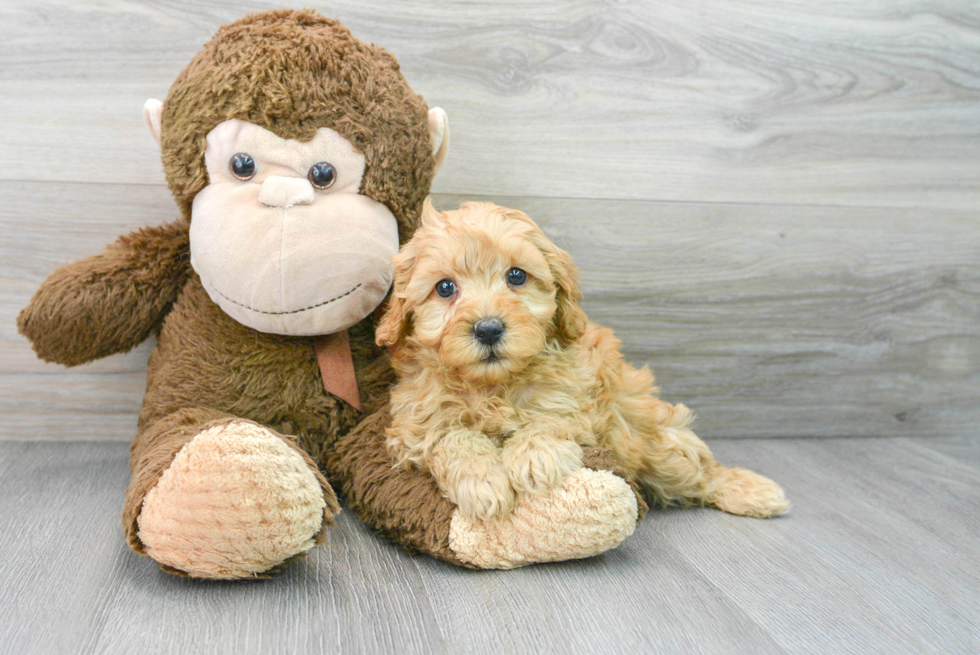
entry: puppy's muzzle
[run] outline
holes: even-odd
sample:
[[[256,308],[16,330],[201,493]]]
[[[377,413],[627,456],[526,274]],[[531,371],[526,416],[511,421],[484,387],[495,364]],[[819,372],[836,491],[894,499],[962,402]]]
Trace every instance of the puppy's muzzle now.
[[[491,348],[499,342],[505,332],[505,327],[501,319],[495,317],[480,319],[473,327],[473,332],[474,338],[482,344]]]

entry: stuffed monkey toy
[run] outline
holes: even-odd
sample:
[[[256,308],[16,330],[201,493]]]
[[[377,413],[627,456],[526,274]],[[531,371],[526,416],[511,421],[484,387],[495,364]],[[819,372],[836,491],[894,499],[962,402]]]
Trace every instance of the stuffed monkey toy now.
[[[446,156],[449,137],[445,112],[431,108],[409,88],[395,59],[382,48],[357,41],[342,24],[311,11],[279,10],[249,15],[222,28],[179,75],[164,102],[148,100],[143,112],[160,147],[167,181],[181,213],[176,221],[123,236],[101,253],[66,265],[49,275],[17,321],[41,359],[73,366],[130,349],[154,334],[158,339],[149,361],[146,392],[130,457],[131,477],[123,513],[124,534],[133,550],[157,561],[166,571],[200,578],[231,579],[264,575],[321,541],[339,511],[335,489],[346,496],[348,506],[370,526],[408,549],[471,568],[500,568],[594,555],[615,546],[631,533],[645,506],[603,451],[589,452],[584,467],[548,496],[524,498],[506,519],[474,524],[458,514],[427,474],[395,469],[384,445],[388,390],[394,379],[386,350],[374,344],[374,317],[393,280],[390,259],[413,233],[434,174]]]

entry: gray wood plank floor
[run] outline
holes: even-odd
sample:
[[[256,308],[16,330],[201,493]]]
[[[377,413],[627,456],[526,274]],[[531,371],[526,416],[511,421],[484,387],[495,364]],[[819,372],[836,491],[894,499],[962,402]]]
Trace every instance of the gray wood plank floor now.
[[[412,557],[377,537],[345,511],[330,543],[268,581],[209,584],[170,576],[126,549],[118,516],[127,479],[125,444],[0,442],[0,651],[7,653],[214,653],[651,652],[716,653],[974,653],[980,650],[980,470],[980,446],[975,439],[936,438],[723,440],[710,443],[718,456],[731,465],[750,466],[781,481],[795,505],[789,515],[769,522],[739,518],[708,509],[653,511],[621,548],[594,559],[502,572],[468,572],[425,558]]]

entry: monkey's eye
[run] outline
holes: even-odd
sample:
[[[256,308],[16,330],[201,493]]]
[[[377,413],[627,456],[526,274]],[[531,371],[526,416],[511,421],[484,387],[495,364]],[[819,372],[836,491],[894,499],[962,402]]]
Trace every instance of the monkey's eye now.
[[[452,280],[447,278],[437,282],[435,289],[438,296],[442,298],[451,298],[457,291],[456,283]]]
[[[318,189],[327,189],[335,183],[337,176],[336,170],[334,166],[327,162],[319,162],[310,168],[308,174],[308,178],[312,185]]]
[[[229,162],[229,167],[232,173],[237,179],[245,181],[253,178],[256,172],[256,165],[254,160],[248,153],[240,152],[232,156]]]
[[[528,277],[525,271],[517,267],[513,267],[508,271],[507,282],[512,286],[523,286],[527,281]]]

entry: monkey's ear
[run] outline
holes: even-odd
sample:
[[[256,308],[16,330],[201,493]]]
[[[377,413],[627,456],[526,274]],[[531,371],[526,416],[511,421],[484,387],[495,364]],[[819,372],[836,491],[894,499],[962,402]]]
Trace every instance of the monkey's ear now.
[[[158,145],[160,145],[160,135],[163,104],[161,101],[151,98],[146,101],[143,108],[143,113],[144,121],[152,136]]]
[[[448,154],[450,138],[448,119],[446,112],[442,108],[436,107],[429,110],[428,115],[428,126],[433,155],[435,162],[434,173],[437,173],[443,164]]]

